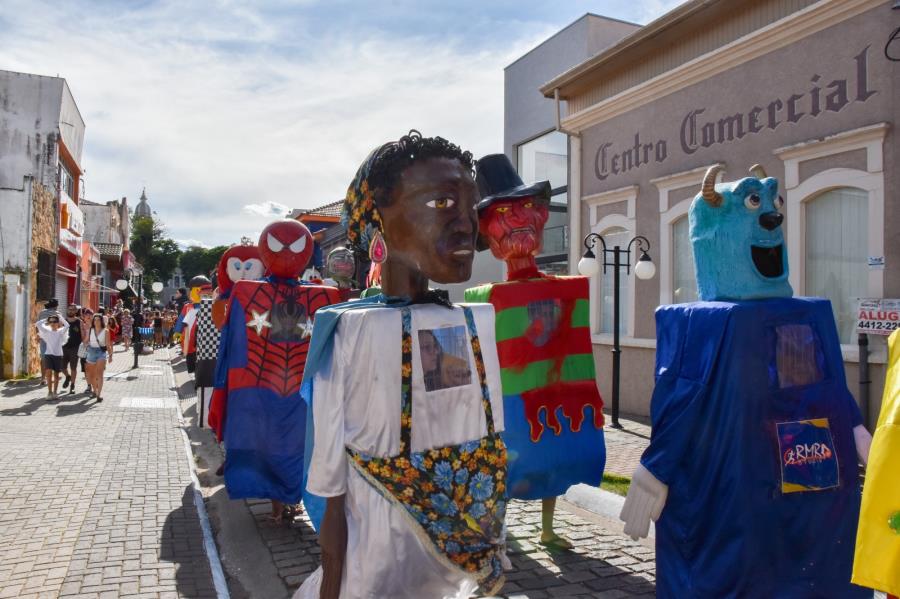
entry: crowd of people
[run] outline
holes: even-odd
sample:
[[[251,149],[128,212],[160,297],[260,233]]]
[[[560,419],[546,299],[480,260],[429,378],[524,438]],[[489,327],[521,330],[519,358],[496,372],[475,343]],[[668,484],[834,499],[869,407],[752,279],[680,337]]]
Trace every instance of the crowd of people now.
[[[107,363],[112,361],[114,345],[121,344],[126,352],[137,346],[155,349],[174,346],[176,342],[176,326],[179,316],[181,298],[186,297],[186,291],[180,290],[166,307],[153,307],[135,302],[127,304],[120,299],[111,305],[94,310],[74,304],[67,305],[64,315],[56,298],[46,302],[35,323],[39,339],[42,383],[47,385],[47,399],[57,399],[61,393],[75,395],[79,366],[86,383],[84,393],[102,403],[103,374]],[[59,384],[62,375],[62,391]]]

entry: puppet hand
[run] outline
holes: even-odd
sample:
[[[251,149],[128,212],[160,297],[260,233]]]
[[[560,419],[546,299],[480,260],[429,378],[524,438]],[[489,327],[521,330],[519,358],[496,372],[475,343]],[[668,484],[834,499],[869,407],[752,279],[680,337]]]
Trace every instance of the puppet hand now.
[[[858,459],[863,465],[867,465],[870,447],[872,442],[872,436],[863,425],[857,425],[853,430],[854,437]]]
[[[650,520],[657,521],[666,502],[668,486],[660,481],[643,466],[639,464],[633,474],[631,484],[619,518],[625,522],[624,532],[634,540],[646,537],[649,532]]]

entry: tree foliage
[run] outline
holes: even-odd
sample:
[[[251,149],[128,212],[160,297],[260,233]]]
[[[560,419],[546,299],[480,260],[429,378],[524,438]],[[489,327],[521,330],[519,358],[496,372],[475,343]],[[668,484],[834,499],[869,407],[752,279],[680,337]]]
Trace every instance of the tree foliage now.
[[[187,281],[197,275],[203,275],[211,277],[215,270],[221,257],[229,246],[218,246],[211,248],[205,248],[198,246],[190,246],[180,255],[179,265]]]
[[[181,251],[176,242],[166,236],[165,227],[155,216],[147,217],[139,217],[135,216],[132,220],[132,231],[130,243],[130,249],[136,259],[144,268],[143,284],[144,288],[144,295],[148,297],[153,282],[158,281],[164,282],[169,279],[177,266]]]

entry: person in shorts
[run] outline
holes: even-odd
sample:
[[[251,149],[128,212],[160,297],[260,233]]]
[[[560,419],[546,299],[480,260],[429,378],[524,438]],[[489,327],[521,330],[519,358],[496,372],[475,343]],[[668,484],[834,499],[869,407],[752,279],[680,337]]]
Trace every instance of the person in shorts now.
[[[104,401],[101,394],[104,381],[104,373],[107,361],[111,362],[113,357],[113,349],[111,336],[107,327],[107,321],[104,315],[98,313],[93,315],[87,337],[87,378],[92,389],[91,397],[96,397],[98,403]]]
[[[57,314],[53,314],[44,319],[37,322],[36,326],[39,336],[46,346],[42,360],[42,368],[48,388],[47,399],[56,399],[60,373],[64,370],[63,361],[63,346],[68,338],[69,324]]]

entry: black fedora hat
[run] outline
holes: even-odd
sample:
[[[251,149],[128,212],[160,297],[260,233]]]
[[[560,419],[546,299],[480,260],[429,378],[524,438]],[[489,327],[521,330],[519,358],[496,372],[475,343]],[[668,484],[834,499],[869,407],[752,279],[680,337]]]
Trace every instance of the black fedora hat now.
[[[190,279],[188,284],[189,288],[191,288],[211,286],[212,284],[209,278],[203,275],[197,275]]]
[[[490,154],[479,159],[476,165],[476,180],[482,199],[476,207],[479,213],[493,204],[500,201],[512,201],[530,198],[546,204],[550,201],[551,186],[549,181],[542,181],[527,185],[521,179],[510,160],[505,154]]]

